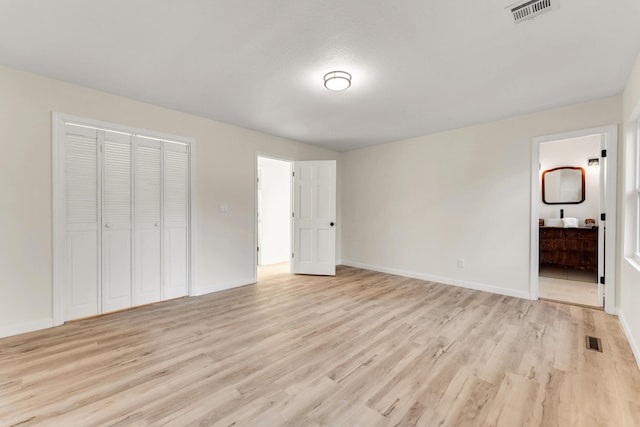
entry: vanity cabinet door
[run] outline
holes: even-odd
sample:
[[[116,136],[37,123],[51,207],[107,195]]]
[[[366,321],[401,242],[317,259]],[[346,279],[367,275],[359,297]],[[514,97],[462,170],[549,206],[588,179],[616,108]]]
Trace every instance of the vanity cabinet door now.
[[[540,239],[539,243],[540,249],[540,263],[545,264],[564,265],[565,245],[565,241],[563,233],[564,229],[550,228],[540,229]]]

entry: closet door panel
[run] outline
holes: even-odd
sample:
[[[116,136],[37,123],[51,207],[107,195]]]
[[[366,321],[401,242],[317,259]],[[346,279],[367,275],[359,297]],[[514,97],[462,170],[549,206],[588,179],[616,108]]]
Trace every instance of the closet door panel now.
[[[161,214],[162,201],[161,187],[162,179],[161,166],[161,142],[142,137],[136,137],[135,144],[135,250],[134,263],[135,267],[134,288],[134,306],[162,300],[162,291]]]
[[[68,320],[95,315],[99,313],[98,290],[99,286],[98,275],[99,268],[98,261],[98,243],[96,226],[83,231],[79,230],[67,232],[67,283],[69,294],[66,316],[64,320]]]
[[[135,265],[136,271],[134,293],[135,297],[134,301],[134,305],[140,305],[154,302],[161,301],[161,268],[162,270],[160,251],[161,239],[159,230],[144,230],[136,229],[136,252]]]
[[[67,320],[94,315],[100,313],[100,267],[99,190],[99,177],[98,134],[97,130],[67,124],[65,128],[65,171],[64,175],[66,243],[66,256],[65,307],[62,319]]]
[[[103,236],[103,266],[104,270],[103,281],[103,312],[107,312],[131,307],[131,236],[130,230],[122,229],[109,229]]]
[[[184,144],[164,142],[164,213],[164,243],[163,247],[164,277],[164,299],[174,298],[187,295],[188,291],[188,246],[189,188],[189,158],[188,147]]]
[[[102,241],[102,267],[103,271],[102,282],[102,311],[107,312],[131,307],[132,267],[131,204],[131,135],[108,132],[104,131],[103,148]]]
[[[187,283],[187,241],[186,230],[173,229],[165,230],[165,280],[164,299],[176,298],[187,295],[188,290]]]

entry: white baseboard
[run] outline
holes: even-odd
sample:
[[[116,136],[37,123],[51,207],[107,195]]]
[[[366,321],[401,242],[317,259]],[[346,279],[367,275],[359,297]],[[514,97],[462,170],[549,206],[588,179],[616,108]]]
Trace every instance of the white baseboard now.
[[[192,292],[191,296],[199,296],[211,293],[238,287],[256,283],[256,279],[252,277],[253,278],[247,278],[230,282],[226,282],[224,283],[198,287]]]
[[[341,264],[348,266],[370,270],[385,273],[445,284],[502,295],[525,299],[531,299],[530,293],[525,291],[520,291],[483,284],[442,277],[407,271],[370,265],[353,261],[343,260]]]
[[[629,326],[622,312],[619,312],[618,315],[622,328],[626,336],[631,348],[639,368],[640,370],[640,347],[634,339]]]
[[[0,327],[0,338],[2,338],[17,335],[34,331],[53,327],[53,318],[45,318],[24,323],[12,325],[4,326]]]

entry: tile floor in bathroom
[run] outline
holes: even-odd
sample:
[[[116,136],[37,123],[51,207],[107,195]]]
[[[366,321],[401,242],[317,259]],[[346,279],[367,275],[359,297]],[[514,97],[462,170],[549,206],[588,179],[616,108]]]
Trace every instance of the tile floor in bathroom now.
[[[541,266],[539,274],[539,297],[552,300],[571,303],[588,306],[598,307],[598,293],[597,274],[578,270],[572,270],[555,267]]]

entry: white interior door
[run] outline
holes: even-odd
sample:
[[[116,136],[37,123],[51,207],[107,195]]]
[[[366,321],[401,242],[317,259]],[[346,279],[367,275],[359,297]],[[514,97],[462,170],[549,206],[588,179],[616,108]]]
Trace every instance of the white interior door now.
[[[163,276],[163,299],[175,298],[187,295],[188,291],[188,250],[189,244],[188,233],[189,225],[188,221],[189,215],[189,153],[187,144],[164,142],[163,203],[164,201],[163,236],[164,267]]]
[[[132,307],[131,291],[132,287],[132,244],[131,161],[131,135],[100,130],[99,135],[104,135],[103,148],[103,169],[102,178],[103,184],[102,203],[102,313]]]
[[[598,231],[598,302],[598,306],[604,307],[604,284],[601,283],[601,278],[605,278],[605,253],[606,231],[606,221],[600,219]],[[599,164],[600,171],[599,178],[599,193],[600,201],[599,199],[600,212],[605,212],[606,208],[606,165],[607,167],[606,157],[600,157]],[[604,133],[601,137],[601,150],[606,150],[606,136]]]
[[[336,161],[307,161],[294,163],[294,199],[293,232],[294,237],[293,274],[335,275],[336,215]]]
[[[67,320],[94,315],[100,313],[100,238],[99,215],[100,197],[98,141],[98,130],[65,124],[65,155],[64,190],[65,196],[66,258],[65,273],[66,281],[63,320]]]
[[[157,140],[136,136],[134,161],[135,167],[135,191],[134,228],[135,232],[134,245],[134,305],[140,305],[160,301],[162,297],[162,279],[161,275],[162,263],[161,235],[162,225],[161,213],[162,201],[162,143]]]

